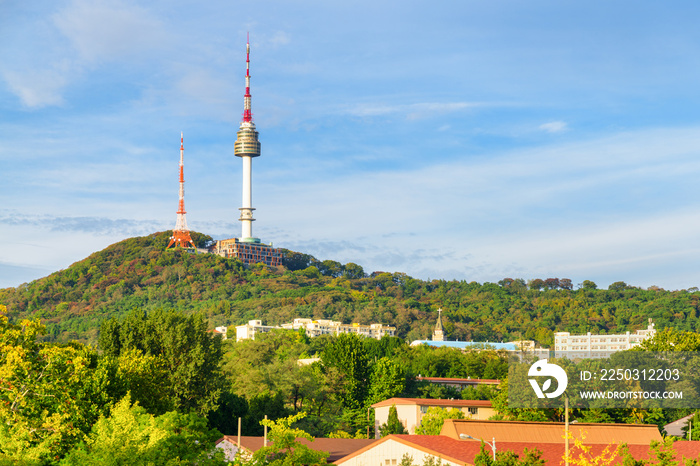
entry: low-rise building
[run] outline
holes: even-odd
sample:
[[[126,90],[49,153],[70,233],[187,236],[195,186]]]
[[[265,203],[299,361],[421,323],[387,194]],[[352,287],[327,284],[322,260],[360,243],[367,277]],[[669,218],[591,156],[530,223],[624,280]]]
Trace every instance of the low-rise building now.
[[[654,336],[656,332],[652,319],[649,319],[648,327],[642,330],[638,330],[634,333],[627,332],[623,334],[600,335],[589,332],[585,335],[572,335],[568,332],[557,332],[554,334],[555,344],[554,351],[556,357],[566,357],[570,359],[581,358],[606,358],[616,352],[630,349],[638,345],[642,342]]]
[[[342,322],[322,319],[316,320],[305,318],[296,318],[293,322],[284,324],[280,326],[264,326],[260,320],[250,320],[247,325],[236,326],[237,336],[237,341],[245,339],[254,339],[256,333],[264,333],[276,329],[298,330],[303,328],[309,337],[315,337],[323,335],[337,335],[345,333],[353,333],[366,337],[380,339],[385,336],[394,336],[396,332],[396,328],[392,326],[377,323],[368,325],[359,323],[343,324]]]
[[[407,432],[414,435],[416,427],[420,426],[422,419],[430,407],[437,407],[447,409],[456,409],[460,411],[467,417],[473,419],[487,419],[496,414],[493,408],[490,400],[467,400],[400,398],[391,398],[372,405],[375,411],[375,438],[379,438],[379,427],[387,422],[390,408],[395,405],[398,418],[403,425]]]
[[[236,326],[236,341],[239,341],[249,339],[254,340],[256,334],[268,332],[279,327],[267,326],[262,325],[262,320],[250,320],[248,323],[240,326]]]
[[[338,466],[399,465],[404,457],[410,457],[415,464],[421,464],[428,459],[440,459],[442,465],[462,466],[475,464],[475,459],[481,449],[481,442],[484,441],[487,454],[491,454],[492,444],[497,452],[510,451],[522,458],[526,450],[538,449],[545,465],[562,465],[566,449],[564,437],[564,423],[543,422],[452,420],[447,419],[444,424],[440,435],[389,435],[334,461]],[[651,441],[663,441],[656,425],[576,423],[569,426],[573,438],[581,440],[588,451],[587,456],[599,456],[606,450],[615,457],[614,464],[622,464],[622,453],[615,448],[624,443],[628,452],[635,460],[648,460]],[[696,458],[700,455],[700,441],[674,443],[675,459]],[[574,449],[571,441],[570,449],[575,458],[584,451]]]
[[[272,244],[261,243],[255,238],[232,238],[230,239],[220,240],[216,241],[209,251],[220,256],[227,258],[236,258],[248,265],[259,263],[263,263],[270,266],[277,266],[281,265],[282,259],[281,250],[272,246]]]
[[[372,338],[380,339],[384,336],[394,336],[396,331],[395,327],[383,324],[368,324],[370,325],[356,323],[344,324],[342,322],[322,319],[316,320],[305,318],[296,318],[292,323],[282,324],[282,328],[292,329],[297,330],[303,327],[309,337],[314,337],[326,334],[337,335],[344,333],[353,333]]]
[[[227,339],[227,330],[228,330],[226,326],[220,326],[214,328],[213,333],[216,334],[221,335],[222,339],[225,340]]]

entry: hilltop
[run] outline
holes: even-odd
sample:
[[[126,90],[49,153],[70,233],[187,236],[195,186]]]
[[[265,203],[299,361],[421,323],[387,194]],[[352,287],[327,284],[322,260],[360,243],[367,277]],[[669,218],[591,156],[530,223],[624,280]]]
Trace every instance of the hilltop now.
[[[39,317],[47,326],[50,340],[64,341],[72,339],[95,343],[100,322],[111,317],[119,317],[134,309],[152,310],[159,308],[175,309],[184,313],[201,312],[213,325],[238,325],[256,317],[272,325],[290,321],[296,317],[323,318],[349,322],[370,323],[375,322],[396,325],[398,336],[411,340],[429,337],[434,324],[438,306],[444,310],[446,337],[457,340],[494,341],[532,339],[546,345],[551,344],[553,331],[613,333],[644,328],[650,316],[659,328],[672,327],[682,330],[698,331],[700,294],[695,291],[642,290],[618,281],[606,290],[598,290],[593,282],[587,281],[577,290],[567,279],[501,280],[498,284],[440,280],[424,281],[399,273],[373,273],[368,277],[359,265],[318,259],[306,254],[284,250],[283,267],[271,268],[260,264],[247,268],[239,261],[210,254],[192,254],[182,250],[165,250],[170,231],[118,242],[58,272],[19,287],[0,290],[0,303],[6,304],[11,320]],[[193,232],[195,242],[203,244],[212,238]]]

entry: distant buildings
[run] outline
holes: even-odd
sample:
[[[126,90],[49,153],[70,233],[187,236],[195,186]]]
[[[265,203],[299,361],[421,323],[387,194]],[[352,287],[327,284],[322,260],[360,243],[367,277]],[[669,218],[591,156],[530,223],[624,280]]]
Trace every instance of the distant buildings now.
[[[268,332],[274,329],[279,329],[298,330],[303,328],[309,337],[315,337],[326,334],[333,335],[339,335],[345,333],[354,333],[366,337],[380,339],[384,336],[394,336],[396,332],[396,328],[392,326],[381,324],[372,324],[366,325],[357,323],[347,324],[338,321],[324,320],[314,320],[306,318],[297,318],[291,323],[283,324],[277,327],[262,325],[261,320],[250,320],[247,324],[236,327],[236,337],[237,341],[248,339],[254,339],[256,334]]]
[[[627,332],[623,334],[596,335],[589,332],[585,335],[572,335],[568,332],[557,332],[554,334],[555,340],[555,348],[554,346],[555,357],[580,358],[606,358],[616,352],[630,349],[640,344],[641,342],[654,336],[656,332],[652,319],[649,319],[647,328],[643,330],[638,330],[634,333]]]
[[[541,358],[550,358],[550,350],[545,348],[537,347],[534,341],[530,340],[523,340],[508,342],[498,342],[450,341],[444,339],[444,330],[441,315],[442,310],[438,308],[438,316],[431,340],[415,340],[410,343],[410,346],[416,346],[425,345],[438,348],[441,347],[446,347],[463,350],[504,350],[515,353],[525,353],[532,354]]]

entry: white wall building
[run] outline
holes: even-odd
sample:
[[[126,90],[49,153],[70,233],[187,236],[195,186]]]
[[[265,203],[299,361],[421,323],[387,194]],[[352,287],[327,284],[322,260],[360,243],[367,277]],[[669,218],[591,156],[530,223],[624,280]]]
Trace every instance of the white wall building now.
[[[464,400],[401,398],[391,398],[371,405],[375,412],[375,438],[379,438],[380,434],[379,429],[381,425],[386,423],[392,406],[396,407],[398,418],[409,434],[415,434],[416,427],[420,426],[423,416],[427,414],[429,408],[436,407],[447,409],[456,409],[462,412],[466,418],[478,420],[485,420],[496,414],[490,400]]]
[[[585,335],[572,335],[568,332],[557,332],[554,334],[555,340],[555,348],[554,346],[555,357],[582,358],[606,358],[616,352],[630,349],[640,344],[641,342],[654,336],[656,332],[652,319],[649,319],[649,323],[647,328],[643,330],[638,330],[634,333],[626,332],[625,334],[595,335],[589,332]]]
[[[344,324],[338,321],[324,320],[314,320],[306,318],[297,318],[291,323],[287,323],[277,327],[269,326],[264,326],[260,320],[250,320],[247,325],[236,326],[237,341],[245,339],[254,339],[256,333],[263,333],[268,332],[273,329],[279,329],[298,330],[303,328],[309,337],[314,337],[326,334],[333,335],[338,335],[344,333],[354,333],[366,337],[380,339],[384,336],[394,336],[396,332],[396,327],[383,324],[373,324],[367,325],[355,323],[349,324]]]
[[[279,327],[267,326],[262,325],[261,320],[250,320],[246,325],[236,326],[236,341],[250,339],[254,340],[257,333],[265,333]]]
[[[344,324],[338,321],[324,320],[314,320],[306,318],[297,318],[291,323],[281,325],[285,328],[297,330],[301,328],[305,329],[308,336],[313,337],[327,334],[338,335],[342,333],[353,333],[372,338],[380,339],[384,336],[394,336],[396,331],[396,327],[382,324],[373,324],[367,325],[355,323],[349,324]]]

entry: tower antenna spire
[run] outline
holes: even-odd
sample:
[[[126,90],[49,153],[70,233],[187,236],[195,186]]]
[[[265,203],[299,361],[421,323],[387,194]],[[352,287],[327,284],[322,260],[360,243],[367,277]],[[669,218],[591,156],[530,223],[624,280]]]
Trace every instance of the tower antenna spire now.
[[[252,122],[251,100],[250,87],[250,75],[249,70],[250,66],[250,53],[249,32],[247,33],[246,56],[246,68],[245,85],[246,89],[244,97],[244,105],[243,122]]]
[[[167,248],[174,247],[194,248],[195,247],[188,228],[185,215],[186,213],[184,203],[184,137],[181,131],[180,161],[179,164],[179,199],[176,225]]]

